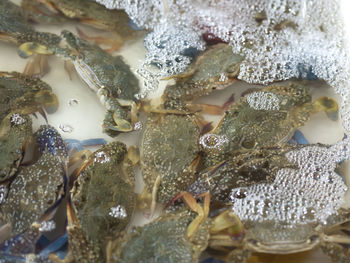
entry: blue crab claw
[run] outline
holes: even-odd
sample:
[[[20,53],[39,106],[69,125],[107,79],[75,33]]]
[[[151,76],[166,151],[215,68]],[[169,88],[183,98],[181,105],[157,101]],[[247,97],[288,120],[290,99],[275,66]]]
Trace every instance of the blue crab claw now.
[[[68,234],[66,231],[65,234],[59,237],[55,240],[47,245],[44,249],[41,250],[39,255],[44,258],[46,258],[51,254],[55,253],[57,255],[61,258],[64,258],[66,253],[66,252],[63,251],[63,247],[67,244],[68,240]]]
[[[91,139],[82,140],[72,139],[66,139],[65,142],[67,145],[68,151],[70,152],[75,149],[75,150],[80,151],[84,150],[84,148],[89,147],[98,146],[107,144],[106,140],[102,138],[95,138]]]
[[[296,130],[293,136],[288,142],[288,143],[293,144],[309,144],[308,140],[305,137],[301,131],[297,130]]]
[[[47,47],[43,45],[33,42],[27,42],[20,45],[18,51],[18,55],[23,58],[27,58],[33,55],[34,54],[51,55],[54,53],[51,51],[49,51]]]

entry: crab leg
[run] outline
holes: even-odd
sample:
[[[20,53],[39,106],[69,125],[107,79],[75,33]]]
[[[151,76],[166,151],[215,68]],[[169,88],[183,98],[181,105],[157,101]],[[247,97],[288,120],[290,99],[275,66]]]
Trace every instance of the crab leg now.
[[[211,193],[207,192],[201,195],[204,196],[204,208],[203,208],[197,203],[195,198],[189,193],[188,192],[185,192],[181,193],[183,199],[189,207],[192,210],[198,214],[196,218],[190,223],[186,230],[186,231],[185,235],[187,239],[190,239],[196,232],[199,226],[203,220],[207,217],[209,212],[210,198],[210,194]]]
[[[156,206],[156,199],[159,186],[161,182],[161,177],[162,176],[158,175],[155,181],[152,191],[152,199],[150,213],[151,213],[151,217],[153,216]]]

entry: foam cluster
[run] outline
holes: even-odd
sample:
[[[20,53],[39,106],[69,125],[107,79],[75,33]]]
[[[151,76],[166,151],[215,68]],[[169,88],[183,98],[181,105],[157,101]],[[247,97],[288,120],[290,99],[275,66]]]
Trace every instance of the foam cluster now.
[[[246,98],[248,103],[250,107],[256,110],[279,110],[279,106],[280,102],[279,98],[274,93],[270,92],[266,92],[260,91],[262,92],[255,92],[248,94]]]
[[[343,202],[343,197],[347,189],[342,177],[335,172],[335,161],[331,148],[316,146],[310,146],[297,151],[291,151],[286,154],[288,160],[297,164],[299,169],[286,168],[278,170],[275,180],[272,184],[258,184],[243,188],[236,188],[232,190],[231,198],[234,212],[244,221],[262,222],[271,220],[277,222],[290,225],[296,224],[319,223],[325,222],[328,216],[335,214]]]
[[[240,67],[239,78],[250,83],[267,84],[279,80],[285,80],[293,77],[311,79],[324,79],[342,96],[341,111],[345,130],[350,131],[350,107],[348,102],[350,97],[349,85],[350,81],[350,60],[347,54],[347,47],[348,41],[344,32],[344,23],[339,0],[320,0],[316,1],[294,0],[228,0],[210,1],[198,0],[192,1],[176,0],[139,0],[135,1],[123,0],[95,0],[109,8],[124,9],[138,26],[148,29],[156,29],[161,24],[167,23],[178,28],[184,27],[189,28],[194,32],[209,33],[227,42],[232,46],[233,52],[245,57]],[[179,39],[187,37],[183,34],[175,37]],[[152,34],[159,34],[163,31],[155,32]]]

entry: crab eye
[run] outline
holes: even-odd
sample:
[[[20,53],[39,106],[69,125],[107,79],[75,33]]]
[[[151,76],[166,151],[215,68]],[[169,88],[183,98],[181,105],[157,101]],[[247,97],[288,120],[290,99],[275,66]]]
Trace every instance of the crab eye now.
[[[242,199],[246,197],[247,196],[247,192],[246,189],[240,189],[236,191],[233,193],[233,196],[238,199]]]
[[[255,147],[256,143],[254,140],[250,139],[244,139],[241,144],[242,147],[246,149],[251,149]]]
[[[312,235],[312,237],[311,235],[307,241],[308,244],[315,243],[315,240],[316,242],[319,238],[319,236],[317,235]]]

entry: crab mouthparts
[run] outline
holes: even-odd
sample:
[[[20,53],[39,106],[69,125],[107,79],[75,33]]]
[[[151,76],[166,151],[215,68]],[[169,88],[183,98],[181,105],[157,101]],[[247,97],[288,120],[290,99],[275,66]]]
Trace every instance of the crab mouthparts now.
[[[314,237],[306,240],[298,241],[292,241],[278,240],[271,242],[261,242],[254,240],[248,240],[247,244],[249,249],[255,252],[263,253],[280,254],[289,254],[301,252],[313,249],[314,247],[318,245],[320,241],[320,237]]]

